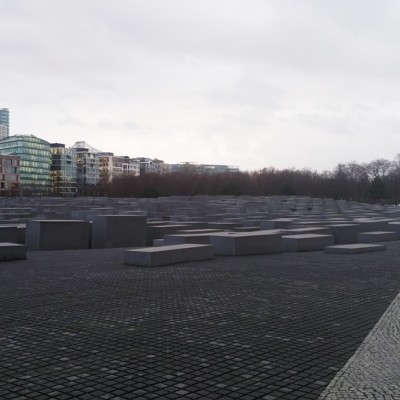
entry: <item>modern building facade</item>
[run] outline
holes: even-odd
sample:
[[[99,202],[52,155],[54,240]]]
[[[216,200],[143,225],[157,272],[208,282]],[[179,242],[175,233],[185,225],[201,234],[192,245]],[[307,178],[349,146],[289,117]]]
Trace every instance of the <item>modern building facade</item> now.
[[[91,194],[94,190],[95,185],[99,183],[100,179],[100,170],[99,155],[100,151],[91,146],[85,142],[76,142],[72,147],[76,152],[77,178],[78,192],[83,195]]]
[[[0,140],[0,155],[11,155],[18,156],[20,160],[19,177],[20,175],[20,195],[48,195],[50,186],[50,173],[51,159],[50,144],[46,141],[31,135],[13,135]]]
[[[103,183],[108,183],[117,177],[127,175],[133,175],[135,176],[140,175],[140,166],[138,161],[127,156],[116,156],[112,153],[99,153],[100,173],[100,181]]]
[[[51,181],[50,194],[56,196],[69,197],[73,197],[77,195],[77,157],[76,150],[71,148],[66,148],[64,144],[56,143],[51,143],[50,148],[52,157],[51,172]]]
[[[143,157],[139,157],[134,159],[135,160],[139,163],[140,171],[140,175],[148,173],[152,173],[161,174],[167,172],[167,167],[164,161],[158,159],[154,159]]]
[[[19,174],[20,164],[20,160],[18,156],[14,156],[0,155],[0,197],[14,197],[19,195],[19,190],[20,178]]]
[[[9,136],[9,110],[6,108],[1,108],[0,111],[0,140],[4,138]]]
[[[214,164],[201,164],[189,162],[182,162],[178,164],[169,164],[169,172],[180,172],[184,171],[188,172],[207,173],[230,173],[239,172],[239,167],[235,166],[228,165]]]

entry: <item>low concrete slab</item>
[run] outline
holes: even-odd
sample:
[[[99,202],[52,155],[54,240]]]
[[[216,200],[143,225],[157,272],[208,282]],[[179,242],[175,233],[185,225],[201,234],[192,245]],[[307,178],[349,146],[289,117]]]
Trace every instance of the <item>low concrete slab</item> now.
[[[26,259],[27,257],[27,249],[25,245],[13,243],[3,242],[4,243],[0,243],[0,261],[8,261],[13,260]]]
[[[163,240],[165,245],[172,245],[189,243],[198,244],[210,244],[210,235],[213,233],[201,233],[199,234],[177,234],[165,235]]]
[[[244,227],[240,227],[234,228],[231,230],[234,232],[249,232],[260,231],[260,227],[258,226],[242,226]]]
[[[175,233],[180,234],[197,234],[210,233],[223,232],[223,230],[219,229],[182,229],[184,230],[179,230]]]
[[[154,239],[160,239],[164,238],[165,235],[169,234],[173,234],[183,229],[188,228],[188,226],[183,224],[164,224],[160,225],[148,225],[147,228],[146,246],[151,246],[153,243]]]
[[[386,230],[388,229],[388,223],[392,221],[393,220],[384,219],[362,218],[356,218],[352,220],[356,223],[359,224],[360,228],[360,232],[366,232]]]
[[[363,243],[372,243],[389,241],[393,241],[398,240],[398,237],[396,232],[390,231],[375,231],[373,232],[365,232],[359,233],[358,238],[358,242]]]
[[[294,220],[293,218],[275,218],[277,219],[265,220],[261,220],[260,223],[260,228],[261,230],[274,229],[283,229],[287,228],[291,225]]]
[[[282,235],[282,241],[283,251],[290,252],[313,251],[323,250],[327,246],[334,245],[334,239],[332,235],[316,234],[298,234],[296,235]]]
[[[213,249],[211,245],[191,244],[182,244],[180,245],[162,246],[128,250],[124,250],[124,263],[128,265],[145,266],[149,267],[162,266],[184,262],[205,260],[213,258]]]
[[[237,222],[226,222],[220,221],[222,222],[209,222],[208,225],[209,228],[224,230],[229,230],[238,227],[242,226],[242,224]]]
[[[217,255],[223,255],[230,256],[245,255],[260,254],[277,253],[282,252],[282,245],[281,234],[279,230],[265,230],[263,231],[259,231],[240,233],[236,232],[215,234],[210,236],[210,242],[214,248],[214,253]]]
[[[282,229],[281,231],[282,235],[286,235],[303,234],[324,234],[328,235],[332,233],[329,227],[302,227],[302,228]]]
[[[324,249],[325,253],[338,254],[356,254],[370,252],[387,250],[385,246],[381,244],[365,244],[357,243],[355,244],[344,244],[340,245],[328,246]]]

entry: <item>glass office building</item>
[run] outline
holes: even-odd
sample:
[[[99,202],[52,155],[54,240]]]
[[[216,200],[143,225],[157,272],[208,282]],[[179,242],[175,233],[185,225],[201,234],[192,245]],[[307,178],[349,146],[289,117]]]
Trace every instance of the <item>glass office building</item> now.
[[[68,197],[74,197],[77,193],[77,159],[76,150],[71,148],[65,148],[65,144],[54,143],[50,145],[50,149],[52,157],[51,172],[51,183],[50,194],[57,196]]]
[[[0,140],[0,154],[5,155],[15,155],[20,157],[20,167],[19,171],[20,179],[20,191],[21,195],[48,195],[50,186],[50,174],[51,160],[50,143],[32,135],[13,135]]]
[[[9,136],[9,110],[6,108],[1,108],[0,111],[0,139],[2,139]]]

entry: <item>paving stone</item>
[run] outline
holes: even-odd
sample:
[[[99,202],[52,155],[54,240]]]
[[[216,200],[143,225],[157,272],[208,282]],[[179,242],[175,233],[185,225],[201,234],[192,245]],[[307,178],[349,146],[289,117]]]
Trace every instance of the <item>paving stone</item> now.
[[[400,290],[399,242],[388,242],[386,252],[360,254],[355,257],[320,252],[302,253],[284,253],[237,257],[218,257],[208,261],[184,263],[160,268],[132,268],[123,264],[120,249],[32,252],[27,260],[1,262],[0,281],[5,282],[0,293],[0,377],[1,398],[32,399],[33,392],[57,400],[66,397],[80,400],[92,397],[98,399],[183,399],[239,399],[246,398],[317,399],[326,387],[357,349]]]

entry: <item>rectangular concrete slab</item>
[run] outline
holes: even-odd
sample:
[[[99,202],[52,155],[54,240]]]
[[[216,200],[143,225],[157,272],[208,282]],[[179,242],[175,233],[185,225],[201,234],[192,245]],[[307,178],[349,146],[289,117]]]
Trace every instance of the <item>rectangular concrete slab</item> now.
[[[239,233],[238,232],[230,233],[223,233],[212,235],[210,237],[210,242],[214,248],[214,253],[217,255],[225,255],[229,256],[244,255],[260,254],[277,253],[282,251],[282,244],[280,230],[265,230],[263,231],[259,231]]]
[[[200,234],[177,234],[165,235],[163,240],[165,245],[172,245],[189,243],[198,244],[210,244],[210,237],[211,233],[202,233]]]
[[[360,232],[382,231],[387,230],[388,228],[388,222],[392,222],[387,219],[383,219],[361,218],[356,218],[352,220],[359,225]]]
[[[335,244],[349,244],[358,242],[358,235],[360,231],[360,224],[355,224],[342,223],[338,224],[331,224],[329,225],[331,233],[334,237]]]
[[[17,225],[1,225],[0,228],[0,242],[3,242],[18,243],[18,230]]]
[[[124,252],[124,263],[128,265],[145,266],[149,267],[162,266],[184,262],[205,260],[213,258],[213,249],[211,245],[191,244],[183,244],[181,245],[176,245],[142,248],[138,249],[126,250]]]
[[[163,239],[165,235],[172,234],[173,234],[186,228],[187,230],[188,226],[185,224],[164,224],[156,225],[148,224],[147,227],[146,236],[146,240],[145,244],[150,247],[155,239]]]
[[[316,234],[298,234],[296,235],[282,235],[282,241],[283,251],[291,252],[310,251],[314,251],[323,250],[326,246],[333,245],[334,240],[332,235]]]
[[[325,253],[338,254],[356,254],[370,252],[387,250],[385,246],[381,244],[363,244],[359,243],[357,244],[346,244],[340,245],[328,246],[324,248]]]
[[[302,228],[282,229],[281,231],[282,235],[286,235],[305,234],[325,234],[330,235],[331,231],[329,227],[302,227]]]
[[[26,259],[27,257],[27,250],[25,245],[20,244],[3,242],[4,243],[0,243],[0,261],[6,261],[13,260]]]
[[[86,249],[89,247],[90,225],[88,221],[68,220],[31,220],[27,222],[26,229],[26,239],[27,249],[30,251],[55,250],[63,250]]]
[[[93,218],[92,247],[95,248],[110,248],[135,246],[140,247],[146,244],[147,225],[146,227],[147,217],[144,215],[98,215]]]
[[[371,243],[389,241],[393,241],[398,240],[398,237],[396,232],[388,231],[375,231],[373,232],[365,232],[359,233],[358,238],[358,242],[363,243]]]
[[[260,229],[264,230],[273,229],[283,229],[287,228],[291,225],[294,220],[295,219],[289,218],[276,218],[278,219],[265,220],[261,220],[260,223]]]

